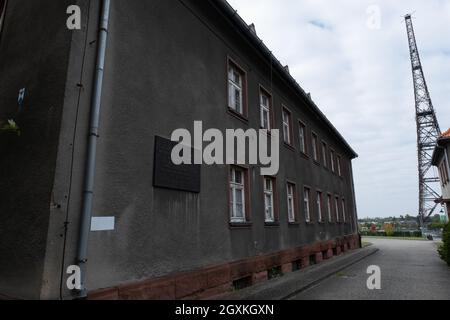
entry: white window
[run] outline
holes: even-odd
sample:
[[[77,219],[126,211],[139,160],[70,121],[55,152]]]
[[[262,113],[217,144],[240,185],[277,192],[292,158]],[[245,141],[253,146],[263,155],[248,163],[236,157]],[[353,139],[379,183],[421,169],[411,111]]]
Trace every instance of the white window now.
[[[290,130],[291,122],[291,114],[285,109],[284,108],[282,114],[283,126],[283,130],[284,142],[285,142],[290,145],[291,143],[291,128]]]
[[[287,198],[288,210],[288,214],[289,222],[291,223],[295,222],[296,219],[295,214],[295,197],[294,199],[295,188],[293,184],[289,184],[288,182],[287,187]]]
[[[318,161],[318,139],[316,135],[314,133],[312,136],[312,141],[313,155],[313,159],[316,161]]]
[[[335,214],[336,220],[339,224],[340,221],[339,208],[339,199],[337,196],[335,199]]]
[[[322,194],[321,192],[317,192],[317,194],[316,201],[317,205],[318,221],[321,222],[323,221],[322,211],[323,213],[322,204]]]
[[[265,178],[264,181],[264,186],[265,208],[265,221],[270,223],[271,222],[275,222],[274,211],[274,192],[273,179],[269,178]]]
[[[325,142],[322,142],[322,157],[324,166],[327,167],[327,153],[326,155],[327,150],[327,146]]]
[[[334,152],[332,149],[330,153],[330,158],[331,168],[332,172],[335,172],[335,167],[334,156]]]
[[[342,175],[341,168],[341,159],[338,155],[337,160],[337,165],[338,175],[340,176]]]
[[[345,200],[342,200],[342,208],[343,222],[346,223],[346,211]]]
[[[307,188],[305,188],[304,191],[304,204],[305,216],[306,222],[311,222],[310,207],[310,190]]]
[[[307,151],[306,146],[306,126],[301,123],[300,122],[299,131],[299,135],[300,147],[300,151],[305,154],[306,154]]]
[[[244,113],[243,102],[243,76],[242,72],[235,67],[230,64],[228,74],[228,83],[229,94],[228,92],[229,107],[238,113],[242,114]]]
[[[231,177],[230,186],[230,217],[232,223],[239,223],[246,222],[245,203],[245,182],[244,171],[236,168],[232,168],[230,173]]]
[[[271,100],[270,98],[265,92],[261,91],[260,94],[260,109],[261,115],[260,113],[261,119],[261,128],[264,129],[270,130],[271,128],[270,112],[271,106]]]
[[[332,197],[333,196],[329,195],[327,197],[327,206],[328,216],[328,220],[331,224],[332,220]]]

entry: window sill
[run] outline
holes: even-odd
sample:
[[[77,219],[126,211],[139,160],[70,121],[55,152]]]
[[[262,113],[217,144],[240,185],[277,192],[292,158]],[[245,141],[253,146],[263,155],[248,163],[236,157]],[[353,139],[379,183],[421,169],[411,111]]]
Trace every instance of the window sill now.
[[[294,146],[284,141],[284,143],[283,143],[286,148],[294,152],[296,151]]]
[[[243,122],[248,126],[249,120],[246,116],[239,113],[235,111],[229,107],[227,107],[227,113],[237,119]]]
[[[280,226],[279,222],[265,222],[265,227],[278,227]]]
[[[252,223],[250,222],[245,222],[241,223],[235,222],[230,222],[229,225],[231,229],[248,229],[252,227]]]
[[[305,223],[307,224],[305,225],[310,226],[314,226],[315,224],[315,223],[310,221]]]
[[[288,226],[295,227],[299,227],[300,225],[300,223],[298,222],[290,222],[289,221]]]
[[[307,154],[301,151],[300,152],[301,157],[302,157],[307,160],[311,159],[310,158]]]

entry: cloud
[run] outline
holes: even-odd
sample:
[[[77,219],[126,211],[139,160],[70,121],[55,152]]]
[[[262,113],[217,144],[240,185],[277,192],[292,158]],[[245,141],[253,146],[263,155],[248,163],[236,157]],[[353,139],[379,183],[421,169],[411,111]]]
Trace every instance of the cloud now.
[[[413,85],[406,32],[403,15],[413,11],[414,25],[424,70],[442,131],[450,127],[450,113],[446,112],[449,106],[450,74],[450,37],[450,1],[440,0],[423,1],[419,0],[344,0],[340,1],[320,0],[286,0],[281,2],[274,0],[228,0],[231,4],[248,23],[255,23],[258,34],[284,65],[289,64],[291,73],[307,92],[311,92],[313,99],[359,154],[360,158],[354,161],[354,170],[359,216],[384,216],[406,214],[416,215],[418,211],[418,181],[416,132]],[[370,28],[368,9],[377,6],[380,14],[379,28]]]

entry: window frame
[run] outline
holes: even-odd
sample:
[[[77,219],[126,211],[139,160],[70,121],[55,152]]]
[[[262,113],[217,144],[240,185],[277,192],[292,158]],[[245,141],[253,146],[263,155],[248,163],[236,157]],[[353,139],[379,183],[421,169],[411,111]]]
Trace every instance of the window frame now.
[[[226,83],[227,87],[227,105],[228,111],[244,120],[248,120],[248,92],[247,73],[235,60],[228,56],[227,61]],[[230,68],[232,68],[240,74],[242,79],[241,89],[242,109],[242,113],[236,110],[235,107],[231,106],[230,95],[230,82],[232,82],[232,79],[230,79]]]
[[[336,169],[335,160],[336,153],[334,149],[331,148],[330,151],[330,157],[329,155],[331,166],[330,164],[330,168],[332,172],[332,173],[336,173]]]
[[[333,195],[331,193],[327,193],[327,205],[328,217],[328,221],[329,223],[333,223]]]
[[[312,157],[315,163],[320,163],[320,156],[319,147],[318,145],[319,139],[318,135],[314,132],[312,130],[311,135],[311,139],[312,153]]]
[[[230,225],[242,225],[251,224],[251,216],[250,211],[251,207],[250,202],[250,189],[249,172],[249,168],[241,166],[231,165],[228,168],[228,214],[229,218],[228,218]],[[232,180],[233,171],[237,171],[236,170],[242,173],[243,199],[243,209],[244,211],[243,218],[237,217],[236,216],[234,198],[234,193],[232,193],[232,189],[233,185],[237,186],[238,184]]]
[[[320,190],[316,190],[316,203],[317,221],[320,223],[324,223],[323,214],[324,214],[323,205],[323,192]]]
[[[273,97],[272,93],[263,86],[264,85],[259,84],[258,99],[259,121],[259,128],[265,130],[269,132],[273,129],[275,128],[274,114],[274,110]],[[264,128],[263,124],[263,109],[265,110],[264,111],[268,111],[268,128]],[[263,106],[262,103],[262,96],[265,95],[268,99],[269,106],[267,107]]]
[[[312,223],[311,206],[311,188],[307,186],[304,186],[303,191],[302,199],[303,203],[303,206],[305,221],[307,224],[311,224]],[[308,193],[307,197],[306,194],[306,193]]]
[[[307,125],[303,122],[300,120],[298,120],[298,124],[299,126],[298,130],[299,138],[299,147],[300,153],[304,155],[304,156],[308,156],[309,149],[308,148],[307,129]],[[302,140],[302,136],[300,133],[303,128],[303,138]],[[302,146],[302,141],[303,143],[303,149]]]
[[[347,210],[345,198],[342,198],[341,201],[341,208],[342,212],[343,222],[345,225],[347,222],[347,218],[346,213],[347,215]]]
[[[340,210],[340,205],[339,196],[337,195],[335,195],[334,200],[334,209],[335,219],[336,223],[341,223]]]
[[[286,183],[286,189],[287,205],[287,209],[288,223],[290,224],[294,224],[298,223],[298,218],[297,209],[298,205],[297,194],[297,185],[293,182],[288,180]],[[290,198],[289,191],[289,187],[293,188],[292,189],[292,212],[293,210],[292,216],[290,215],[289,210],[289,202]]]
[[[262,188],[261,187],[262,195],[262,201],[264,213],[264,220],[265,226],[279,226],[279,215],[278,194],[277,177],[275,176],[262,176],[261,178]],[[273,221],[270,221],[266,219],[266,179],[270,179],[272,182],[272,199],[273,217]]]
[[[1,0],[0,1],[0,40],[1,38],[2,32],[5,18],[6,16],[6,9],[8,1],[9,0],[4,0],[2,4]]]
[[[337,154],[336,155],[336,168],[338,176],[340,177],[344,176],[342,174],[342,159],[341,155]]]
[[[321,143],[322,158],[323,158],[322,160],[324,167],[328,169],[328,143],[327,145],[326,141],[322,140]]]
[[[295,141],[293,132],[293,128],[292,113],[290,109],[284,105],[282,105],[282,115],[281,113],[283,132],[283,138],[284,144],[290,147],[294,148],[294,141]],[[288,124],[287,122],[289,138],[287,142],[285,132],[285,124],[286,126],[285,117],[285,112],[288,116]]]

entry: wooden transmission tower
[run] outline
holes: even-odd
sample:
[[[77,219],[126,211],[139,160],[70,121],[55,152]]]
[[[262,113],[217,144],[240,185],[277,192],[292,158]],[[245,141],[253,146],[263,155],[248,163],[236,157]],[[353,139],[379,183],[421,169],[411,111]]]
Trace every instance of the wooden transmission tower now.
[[[435,200],[439,198],[439,178],[432,166],[432,157],[436,144],[438,138],[440,137],[441,133],[426,81],[423,70],[418,50],[411,15],[409,14],[405,16],[411,60],[415,95],[415,100],[417,131],[419,182],[419,217],[422,228],[437,207],[437,203]]]

